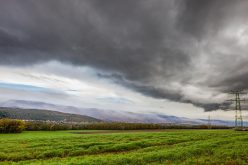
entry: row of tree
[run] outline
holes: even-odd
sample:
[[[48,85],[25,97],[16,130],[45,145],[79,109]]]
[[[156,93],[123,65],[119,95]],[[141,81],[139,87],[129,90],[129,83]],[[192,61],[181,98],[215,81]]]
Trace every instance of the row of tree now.
[[[163,124],[141,123],[126,123],[110,122],[88,123],[70,123],[54,122],[48,121],[50,122],[40,121],[26,121],[10,119],[0,119],[0,133],[18,133],[24,131],[22,130],[35,131],[42,131],[40,130],[46,131],[67,130],[134,130],[155,129],[209,129],[210,127],[207,125],[179,125]],[[223,126],[211,126],[211,130],[212,129],[226,129],[231,127]]]
[[[212,125],[210,128],[209,125],[183,125],[163,124],[143,123],[130,123],[112,122],[108,122],[88,123],[66,123],[52,122],[32,121],[28,121],[30,122],[26,122],[26,130],[32,131],[39,130],[136,130],[157,129],[210,129],[208,128],[215,129],[227,129],[231,127],[223,126],[218,126]]]

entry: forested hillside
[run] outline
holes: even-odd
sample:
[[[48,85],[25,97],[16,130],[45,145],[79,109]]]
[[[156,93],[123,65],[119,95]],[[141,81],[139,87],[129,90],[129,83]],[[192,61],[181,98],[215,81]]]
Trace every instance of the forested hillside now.
[[[95,118],[83,115],[73,114],[59,112],[55,111],[45,110],[29,109],[11,108],[0,108],[0,118],[8,118],[17,119],[30,120],[55,121],[74,122],[97,122],[101,121]]]

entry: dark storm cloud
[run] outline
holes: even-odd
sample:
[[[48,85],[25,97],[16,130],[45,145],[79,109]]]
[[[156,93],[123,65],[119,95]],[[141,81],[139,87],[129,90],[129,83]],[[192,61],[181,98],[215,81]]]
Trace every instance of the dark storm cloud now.
[[[189,34],[200,38],[204,35],[210,30],[208,26],[213,26],[213,24],[219,24],[220,23],[222,19],[216,19],[213,17],[221,17],[222,15],[221,11],[224,3],[220,0],[219,1],[213,0],[200,1],[196,0],[186,0],[181,3],[182,8],[182,12],[180,14],[178,21],[178,26],[184,31]],[[228,0],[224,2],[226,3],[224,4],[229,3]],[[217,25],[216,28],[220,27]]]
[[[27,1],[23,2],[15,1],[5,1],[1,7],[1,15],[0,20],[1,24],[0,43],[2,43],[0,49],[2,58],[1,63],[20,64],[27,64],[49,60],[59,60],[70,63],[81,65],[88,65],[99,68],[109,70],[114,70],[122,73],[128,79],[135,80],[148,79],[158,72],[157,66],[161,67],[159,73],[167,75],[171,75],[179,69],[181,69],[189,65],[189,56],[179,49],[180,42],[174,39],[176,34],[172,31],[176,7],[173,1],[156,1],[159,3],[152,3],[149,1],[108,1],[75,1],[71,2],[67,1]]]
[[[237,1],[229,0],[206,0],[202,1],[196,0],[183,0],[185,1],[180,1],[181,11],[178,17],[177,24],[178,28],[191,35],[199,39],[205,39],[201,37],[203,37],[206,35],[216,35],[222,28],[228,24],[230,20],[235,24],[237,20],[242,19],[246,19],[248,13],[246,9],[248,8],[248,3],[244,0],[235,0]]]
[[[133,82],[128,80],[124,77],[121,75],[116,74],[106,75],[100,73],[96,75],[99,76],[97,77],[104,78],[114,80],[114,82],[122,85],[129,88],[137,91],[146,95],[156,98],[160,99],[162,98],[166,98],[173,101],[178,101],[182,99],[180,94],[175,93],[168,91],[170,90],[165,91],[164,89],[159,88],[149,85],[147,85],[140,83]]]
[[[81,65],[88,65],[109,70],[116,70],[124,73],[127,78],[140,80],[149,77],[153,74],[156,74],[156,65],[162,66],[163,73],[172,74],[172,69],[176,72],[176,67],[180,66],[182,68],[188,65],[189,61],[189,57],[176,47],[180,45],[178,41],[174,40],[174,36],[172,36],[173,14],[169,14],[175,10],[174,1],[168,2],[160,1],[154,4],[148,1],[114,1],[108,0],[103,2],[101,1],[48,1],[27,1],[23,2],[15,1],[8,1],[2,2],[1,9],[0,27],[1,31],[0,36],[2,63],[17,63],[30,64],[30,62],[41,62],[54,59]]]
[[[159,88],[152,86],[139,83],[134,83],[127,80],[122,76],[117,74],[106,75],[102,74],[98,74],[99,77],[113,80],[117,83],[134,90],[146,95],[156,98],[161,99],[165,98],[171,100],[171,101],[175,101],[183,103],[190,103],[197,107],[205,108],[203,109],[206,111],[211,111],[219,109],[227,110],[231,104],[230,102],[216,103],[201,103],[196,101],[198,100],[190,100],[184,99],[180,93],[173,92],[169,90],[164,90],[166,89]]]
[[[28,0],[24,1],[12,0],[3,0],[0,6],[0,53],[1,59],[0,63],[6,65],[27,65],[44,62],[51,60],[56,60],[74,65],[86,65],[113,73],[118,73],[118,77],[110,77],[125,86],[149,96],[157,98],[166,98],[175,101],[188,102],[205,107],[205,103],[198,103],[198,100],[188,100],[183,98],[183,93],[179,90],[175,89],[171,90],[169,84],[175,82],[183,84],[190,83],[195,79],[190,70],[195,69],[191,60],[198,56],[197,53],[193,53],[199,38],[203,40],[205,36],[216,33],[228,22],[226,17],[229,12],[225,9],[230,9],[234,6],[238,6],[242,1],[213,0],[206,1],[190,0],[182,1],[184,0],[135,0],[107,0],[103,1],[99,0],[85,0],[81,1],[77,0],[70,1],[64,0]],[[228,78],[230,81],[239,81],[239,77],[225,77],[212,83],[218,87],[222,85],[220,82]],[[160,86],[164,83],[165,88]],[[246,79],[241,81],[246,83]],[[206,108],[207,110],[216,108]],[[244,16],[245,12],[240,14]]]

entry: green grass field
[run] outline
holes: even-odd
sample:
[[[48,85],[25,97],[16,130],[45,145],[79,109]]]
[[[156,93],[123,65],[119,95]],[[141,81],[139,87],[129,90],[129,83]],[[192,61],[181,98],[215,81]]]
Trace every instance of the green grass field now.
[[[238,132],[231,130],[165,130],[161,132],[153,132],[145,131],[114,133],[110,134],[105,132],[96,134],[75,134],[74,131],[65,131],[47,132],[43,131],[35,132],[24,132],[20,134],[0,134],[0,156],[1,164],[50,164],[83,164],[87,165],[96,164],[100,164],[104,165],[109,164],[113,165],[130,164],[136,165],[143,164],[230,164],[248,164],[248,132]],[[79,132],[86,132],[84,131],[76,131]]]

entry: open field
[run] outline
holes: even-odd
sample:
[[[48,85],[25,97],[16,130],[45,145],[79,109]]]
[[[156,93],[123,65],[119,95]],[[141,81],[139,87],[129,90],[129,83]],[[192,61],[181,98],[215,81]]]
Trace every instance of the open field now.
[[[110,133],[105,130],[102,134],[98,129],[97,134],[93,134],[94,131],[87,131],[92,133],[80,134],[85,131],[65,131],[47,132],[43,131],[35,132],[24,132],[20,134],[0,134],[0,156],[1,164],[83,164],[87,165],[92,164],[112,164],[110,165],[131,164],[135,165],[144,164],[231,164],[248,164],[248,132],[236,132],[232,130],[165,130],[157,132],[155,131],[123,131],[123,133],[117,132]]]

